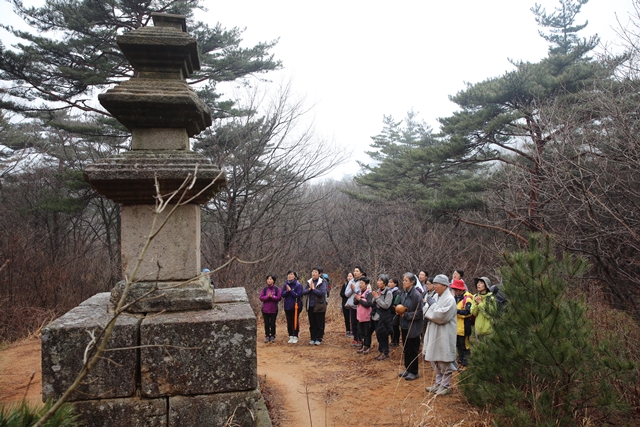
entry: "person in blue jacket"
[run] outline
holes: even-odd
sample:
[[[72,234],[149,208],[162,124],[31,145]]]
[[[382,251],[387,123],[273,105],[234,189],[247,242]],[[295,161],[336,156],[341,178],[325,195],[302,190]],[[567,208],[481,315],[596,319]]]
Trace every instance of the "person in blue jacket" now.
[[[289,337],[288,344],[294,344],[298,343],[299,329],[299,315],[302,310],[303,306],[301,298],[303,290],[302,286],[298,280],[297,272],[291,270],[287,272],[287,279],[282,288],[282,296],[284,303],[284,307]]]

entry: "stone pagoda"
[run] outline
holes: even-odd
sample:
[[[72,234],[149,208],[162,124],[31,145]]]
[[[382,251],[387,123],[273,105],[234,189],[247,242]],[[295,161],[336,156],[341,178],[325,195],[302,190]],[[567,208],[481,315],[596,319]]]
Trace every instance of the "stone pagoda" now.
[[[225,183],[224,175],[207,158],[190,150],[189,138],[211,126],[211,112],[184,80],[200,67],[196,40],[187,34],[185,16],[152,13],[154,26],[144,27],[117,37],[117,43],[134,68],[136,76],[99,96],[100,103],[132,133],[131,151],[102,160],[86,168],[84,177],[99,193],[121,205],[121,249],[123,277],[131,282],[126,294],[126,279],[117,284],[111,293],[97,294],[42,329],[42,366],[43,400],[57,399],[66,391],[82,368],[87,345],[113,318],[116,307],[124,295],[125,312],[118,317],[105,353],[83,382],[69,398],[83,422],[91,426],[214,426],[233,425],[258,427],[271,426],[257,383],[256,320],[243,288],[213,290],[207,277],[200,277],[200,205],[209,201]],[[158,230],[160,223],[164,225],[147,246],[148,236]],[[168,199],[169,203],[160,213],[157,207]]]

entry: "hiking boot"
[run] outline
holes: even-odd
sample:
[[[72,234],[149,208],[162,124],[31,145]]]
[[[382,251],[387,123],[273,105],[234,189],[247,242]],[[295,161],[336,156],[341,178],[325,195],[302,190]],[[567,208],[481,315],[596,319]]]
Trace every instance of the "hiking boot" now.
[[[377,360],[381,361],[384,360],[388,359],[389,357],[390,356],[384,353],[383,353],[379,356],[378,356]]]
[[[270,337],[265,337],[265,339],[264,343],[268,343],[266,344],[270,343]]]
[[[409,373],[404,377],[406,379],[404,380],[410,381],[414,380],[418,378],[419,378],[419,374],[415,374]]]
[[[362,353],[363,354],[369,354],[370,350],[370,348],[368,347],[364,347]]]
[[[271,337],[270,340],[271,343],[275,343],[275,337]]]
[[[398,377],[405,377],[410,373],[407,371],[402,371],[404,372],[400,372],[398,375]]]
[[[357,341],[353,340],[351,344],[352,347],[361,347],[361,343]]]
[[[429,387],[425,387],[427,388],[425,390],[430,393],[436,393],[439,389],[440,388],[440,384],[435,384]]]
[[[451,391],[449,387],[440,387],[435,393],[436,396],[442,396],[447,395],[451,393]]]

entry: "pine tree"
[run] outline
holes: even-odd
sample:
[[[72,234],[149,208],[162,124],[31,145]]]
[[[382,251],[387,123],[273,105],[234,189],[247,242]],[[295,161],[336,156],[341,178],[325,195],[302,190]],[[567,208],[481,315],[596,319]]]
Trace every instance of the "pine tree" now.
[[[194,9],[201,8],[201,0],[133,0],[86,1],[78,0],[47,0],[43,6],[25,6],[21,0],[10,0],[16,12],[34,31],[21,31],[6,25],[1,26],[22,41],[11,49],[5,48],[0,44],[0,80],[5,82],[3,90],[6,95],[0,102],[1,108],[21,113],[52,111],[64,109],[110,115],[90,101],[94,91],[102,91],[124,79],[134,75],[134,71],[116,44],[116,36],[150,24],[152,11],[187,15],[189,32],[197,39],[201,58],[201,70],[192,76],[190,83],[206,81],[205,100],[212,109],[215,118],[234,114],[232,101],[223,101],[216,89],[217,83],[230,81],[280,68],[281,63],[269,52],[277,41],[261,43],[249,48],[240,47],[242,30],[236,28],[226,29],[219,24],[213,27],[193,20]]]
[[[539,5],[532,9],[540,26],[551,28],[551,34],[540,33],[550,43],[549,56],[536,63],[522,61],[513,63],[515,70],[507,72],[504,75],[469,85],[450,99],[461,108],[451,116],[439,119],[443,136],[455,149],[456,156],[451,160],[459,164],[478,163],[493,164],[498,163],[506,167],[518,168],[525,178],[521,192],[527,196],[521,207],[509,211],[508,216],[515,219],[525,231],[534,232],[546,230],[544,208],[547,201],[542,198],[542,188],[545,183],[545,174],[541,166],[548,147],[553,143],[557,129],[540,118],[540,109],[551,104],[562,105],[576,103],[576,94],[589,89],[596,80],[610,76],[613,69],[591,59],[586,55],[596,46],[598,38],[594,36],[587,40],[580,40],[575,34],[587,25],[575,25],[576,14],[587,0],[560,0],[561,5],[554,14],[549,15]]]
[[[469,367],[462,377],[461,384],[464,392],[472,404],[489,408],[496,415],[498,425],[529,426],[573,426],[585,419],[605,418],[613,411],[622,409],[624,405],[612,382],[633,367],[629,363],[618,359],[608,352],[606,343],[593,344],[592,327],[585,317],[586,306],[583,301],[571,295],[571,285],[589,268],[584,258],[576,258],[566,255],[561,260],[554,257],[551,237],[534,236],[530,238],[528,251],[505,254],[505,265],[501,271],[504,283],[502,291],[508,296],[509,303],[501,313],[495,313],[495,332],[485,341],[474,345]]]
[[[483,188],[483,181],[475,172],[481,168],[473,164],[466,167],[454,166],[448,161],[452,156],[451,145],[445,144],[436,138],[431,129],[424,122],[419,120],[415,112],[409,111],[404,120],[396,121],[390,116],[384,116],[382,132],[373,137],[371,146],[374,150],[367,152],[373,163],[359,162],[363,172],[356,177],[357,184],[370,190],[375,198],[410,201],[435,214],[444,214],[451,211],[457,211],[479,207],[481,203],[477,195]]]
[[[582,6],[586,4],[590,0],[559,0],[560,5],[556,8],[554,13],[548,14],[542,6],[536,3],[531,10],[534,13],[536,21],[541,27],[549,28],[548,34],[539,29],[540,36],[550,43],[549,52],[550,55],[558,54],[563,55],[567,55],[573,53],[579,57],[585,53],[590,51],[598,44],[599,40],[598,36],[594,35],[587,39],[580,39],[576,34],[588,25],[588,20],[583,24],[575,24],[576,17],[580,12]]]

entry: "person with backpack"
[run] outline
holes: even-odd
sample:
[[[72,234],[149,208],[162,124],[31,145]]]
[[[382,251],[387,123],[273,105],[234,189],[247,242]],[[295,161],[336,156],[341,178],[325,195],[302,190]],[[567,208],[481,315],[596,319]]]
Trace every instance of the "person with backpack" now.
[[[349,298],[346,294],[346,290],[349,285],[349,283],[353,280],[353,276],[351,272],[347,273],[347,278],[345,282],[342,286],[340,291],[340,295],[342,299],[342,304],[341,304],[344,320],[346,332],[345,335],[347,337],[353,337],[351,325],[351,320],[350,307],[346,304]]]
[[[390,278],[389,281],[388,287],[393,296],[392,310],[391,312],[393,316],[391,324],[392,328],[391,346],[395,347],[399,346],[400,342],[401,333],[399,323],[399,316],[395,314],[395,308],[399,303],[400,299],[399,280],[396,278]]]
[[[475,335],[478,340],[482,341],[493,332],[492,318],[491,318],[496,309],[494,296],[489,290],[491,281],[485,276],[473,279],[478,292],[474,296],[470,312],[475,318]]]
[[[463,370],[467,366],[470,349],[469,340],[472,328],[471,321],[471,308],[473,299],[473,295],[466,290],[463,280],[457,279],[452,282],[450,287],[455,293],[455,297],[457,312],[457,328],[456,345],[458,356],[459,365],[458,370]]]
[[[303,306],[301,298],[303,289],[302,285],[298,280],[297,272],[291,270],[287,272],[287,279],[282,288],[281,293],[284,303],[285,316],[287,321],[287,327],[289,335],[289,344],[297,344],[299,335],[299,317]]]
[[[368,354],[370,350],[372,334],[371,325],[371,314],[374,303],[374,299],[370,287],[370,280],[366,277],[360,277],[359,283],[360,293],[355,295],[354,299],[357,305],[357,315],[359,330],[359,334],[362,340],[362,347],[358,348],[357,354]]]
[[[416,289],[417,277],[412,273],[408,272],[403,275],[403,285],[404,291],[401,295],[400,302],[396,307],[396,313],[400,318],[400,324],[404,346],[404,360],[405,370],[398,375],[404,377],[408,382],[419,378],[419,365],[418,360],[420,353],[420,336],[422,331],[423,319],[423,305],[421,293]]]
[[[321,345],[323,339],[325,326],[325,319],[327,304],[327,290],[325,281],[321,277],[322,271],[322,267],[315,267],[312,271],[311,276],[302,292],[303,295],[307,295],[306,304],[305,303],[308,314],[310,337],[309,345]]]
[[[393,334],[392,321],[395,314],[392,307],[394,295],[388,288],[389,276],[385,274],[380,274],[377,281],[378,290],[373,292],[375,307],[375,313],[372,318],[373,320],[373,329],[375,330],[378,343],[378,347],[379,355],[374,358],[380,361],[389,358],[389,336]]]
[[[276,329],[276,321],[278,310],[279,301],[281,300],[281,291],[275,284],[276,280],[276,276],[272,275],[267,275],[266,280],[266,285],[262,290],[259,297],[263,304],[262,307],[262,311],[264,320],[265,334],[265,343],[275,343]]]

